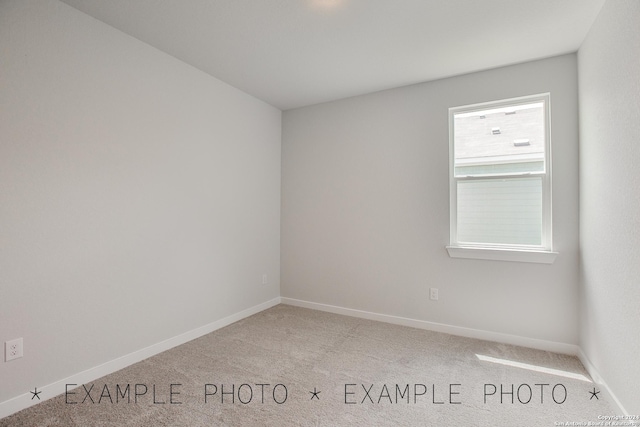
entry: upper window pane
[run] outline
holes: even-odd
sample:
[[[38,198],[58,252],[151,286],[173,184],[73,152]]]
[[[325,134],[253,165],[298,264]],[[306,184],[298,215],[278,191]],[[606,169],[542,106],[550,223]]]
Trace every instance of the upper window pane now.
[[[454,129],[455,177],[546,172],[545,159],[545,120],[544,101],[482,110],[454,113]]]

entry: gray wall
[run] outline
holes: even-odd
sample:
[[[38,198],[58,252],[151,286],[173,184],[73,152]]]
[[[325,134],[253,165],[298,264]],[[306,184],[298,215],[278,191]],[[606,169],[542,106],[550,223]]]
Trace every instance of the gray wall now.
[[[570,55],[410,86],[288,111],[283,113],[281,254],[282,296],[318,303],[569,344],[578,344],[577,309],[578,287],[578,128],[576,56]],[[551,92],[552,130],[554,249],[561,253],[553,265],[449,258],[445,247],[449,240],[448,107],[540,93]],[[429,301],[429,287],[440,288],[440,301]]]
[[[0,365],[0,402],[23,393],[212,322],[279,296],[280,140],[282,112],[65,5],[51,0],[1,1],[0,10],[0,342],[23,336],[25,357]],[[268,273],[270,285],[261,286],[262,273]]]
[[[580,345],[587,357],[597,369],[627,411],[632,414],[640,413],[640,289],[640,136],[640,3],[636,0],[608,0],[579,52],[580,140],[580,221],[581,243]]]

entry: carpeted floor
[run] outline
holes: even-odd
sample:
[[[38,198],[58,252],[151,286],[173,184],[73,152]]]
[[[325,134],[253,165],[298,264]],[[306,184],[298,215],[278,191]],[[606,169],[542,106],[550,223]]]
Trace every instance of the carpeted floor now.
[[[280,305],[131,366],[1,420],[0,426],[493,426],[535,426],[586,425],[603,421],[598,417],[616,414],[595,385],[577,358],[568,356],[343,316],[284,305]]]

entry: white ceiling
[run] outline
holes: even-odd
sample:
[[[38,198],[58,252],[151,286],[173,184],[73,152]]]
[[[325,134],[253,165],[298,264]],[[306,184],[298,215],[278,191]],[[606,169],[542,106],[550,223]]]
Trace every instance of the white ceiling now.
[[[66,3],[217,78],[283,110],[415,83],[573,52],[578,49],[605,0],[112,0],[61,0]]]

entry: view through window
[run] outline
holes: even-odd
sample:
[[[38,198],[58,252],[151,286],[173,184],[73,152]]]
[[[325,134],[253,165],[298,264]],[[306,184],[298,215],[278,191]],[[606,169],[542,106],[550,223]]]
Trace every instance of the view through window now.
[[[451,153],[451,206],[452,212],[451,245],[468,246],[551,249],[551,230],[548,116],[549,94],[450,109]]]

